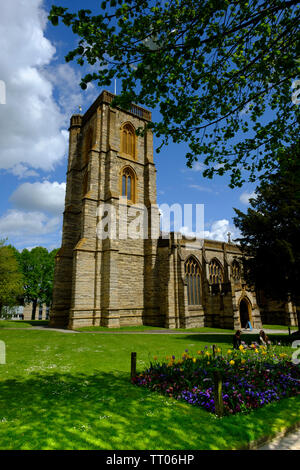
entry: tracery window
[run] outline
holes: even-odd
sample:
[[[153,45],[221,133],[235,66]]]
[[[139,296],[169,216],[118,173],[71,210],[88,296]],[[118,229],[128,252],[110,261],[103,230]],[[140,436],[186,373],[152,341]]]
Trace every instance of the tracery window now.
[[[188,305],[201,305],[201,274],[200,265],[194,257],[190,257],[185,263],[185,271],[187,283],[188,293]]]
[[[235,260],[234,260],[231,266],[231,272],[233,280],[236,281],[240,280],[241,276],[241,271],[240,264]]]
[[[128,201],[135,202],[136,194],[136,180],[134,171],[129,167],[126,167],[122,170],[121,175],[121,194],[122,196],[127,198]]]
[[[223,275],[223,270],[221,265],[217,259],[214,259],[210,262],[209,267],[209,282],[212,284],[219,284],[223,283],[224,276]]]
[[[121,153],[122,153],[131,158],[135,159],[136,157],[136,139],[135,130],[133,126],[129,123],[127,123],[122,127],[121,132]]]

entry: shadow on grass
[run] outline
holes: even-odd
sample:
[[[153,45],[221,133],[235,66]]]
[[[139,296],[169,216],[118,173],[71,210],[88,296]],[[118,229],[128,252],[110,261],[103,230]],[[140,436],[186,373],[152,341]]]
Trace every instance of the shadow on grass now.
[[[190,335],[188,334],[182,337],[177,336],[177,340],[192,341],[196,341],[209,344],[225,344],[232,348],[233,346],[233,334],[220,334],[216,335],[212,334]],[[273,345],[277,345],[279,343],[284,346],[290,346],[295,339],[294,335],[274,334],[270,334],[269,337]],[[254,342],[259,342],[259,335],[255,334],[242,334],[240,339],[248,345]]]
[[[216,449],[237,448],[242,444],[265,434],[275,432],[286,424],[286,420],[294,422],[299,418],[300,402],[292,399],[269,405],[246,416],[231,416],[219,419],[203,410],[149,391],[131,384],[127,374],[121,372],[107,373],[97,371],[93,374],[83,374],[55,373],[46,375],[32,374],[28,377],[0,382],[0,449],[98,449],[115,450],[132,449],[136,450],[147,449]]]
[[[189,445],[189,436],[180,433],[170,418],[172,414],[172,406],[165,405],[166,398],[132,385],[127,374],[116,372],[112,374],[95,372],[95,375],[54,373],[48,375],[32,374],[26,379],[10,380],[0,383],[1,394],[0,405],[0,449],[144,449],[151,448],[154,442],[159,442],[162,432],[163,438],[162,449],[165,445],[170,448],[175,445],[184,448]]]
[[[233,334],[211,334],[207,333],[209,334],[194,335],[190,335],[188,334],[181,337],[179,335],[175,338],[179,340],[180,340],[197,342],[196,341],[203,343],[207,343],[207,345],[214,344],[225,344],[228,346],[232,347],[233,341]],[[242,340],[246,342],[248,345],[248,342],[251,343],[251,341],[255,340],[259,337],[255,335],[251,335],[251,340],[246,337],[246,335],[242,335]]]
[[[32,326],[38,326],[43,325],[47,326],[49,324],[49,320],[26,320],[26,323],[30,324]],[[25,320],[24,321],[25,323]]]
[[[1,320],[0,323],[0,328],[10,328],[8,327],[17,328],[27,328],[33,326],[48,326],[49,322],[48,320]]]

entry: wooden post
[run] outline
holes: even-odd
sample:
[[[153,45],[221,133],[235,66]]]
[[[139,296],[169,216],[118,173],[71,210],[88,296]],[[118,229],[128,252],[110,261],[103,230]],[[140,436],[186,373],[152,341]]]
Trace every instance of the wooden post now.
[[[291,333],[290,326],[289,328],[288,326],[288,330],[289,336]]]
[[[213,375],[214,379],[214,393],[215,409],[216,415],[221,418],[224,414],[224,407],[222,393],[222,379],[220,371],[214,371]]]
[[[216,351],[216,347],[213,343],[213,356],[215,359]]]
[[[131,379],[134,379],[136,376],[136,358],[137,354],[136,352],[132,352],[131,355]]]

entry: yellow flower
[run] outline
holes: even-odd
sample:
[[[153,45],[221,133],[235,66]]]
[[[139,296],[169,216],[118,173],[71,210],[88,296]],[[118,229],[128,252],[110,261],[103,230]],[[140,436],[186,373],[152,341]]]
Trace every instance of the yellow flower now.
[[[255,352],[256,353],[260,352],[259,351],[256,347]]]
[[[243,345],[240,345],[239,348],[240,351],[243,351],[244,348]]]
[[[154,356],[154,357],[155,362],[158,358],[157,356]]]
[[[200,355],[201,355],[202,352],[201,351],[197,351],[197,354]]]
[[[220,347],[219,349],[218,347],[216,350],[217,353],[220,353],[221,351]]]
[[[280,356],[279,357],[283,358],[288,356],[287,355],[286,353],[282,353],[278,355]]]
[[[208,360],[207,364],[210,365],[210,362]]]
[[[210,352],[206,351],[205,354],[205,355],[209,357],[211,355]]]
[[[236,362],[232,360],[229,362],[230,365],[234,365],[235,363]]]
[[[242,359],[241,362],[241,364],[245,364],[246,360],[244,359]]]
[[[196,358],[193,358],[193,362],[196,363]]]
[[[227,354],[231,354],[233,352],[229,349],[228,348]]]

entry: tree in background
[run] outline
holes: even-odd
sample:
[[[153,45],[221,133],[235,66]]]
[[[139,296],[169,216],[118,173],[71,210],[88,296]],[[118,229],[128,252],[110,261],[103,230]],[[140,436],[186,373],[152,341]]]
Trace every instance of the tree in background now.
[[[5,246],[5,241],[0,239],[0,315],[3,306],[12,306],[18,304],[23,293],[23,280],[22,275],[19,268],[18,261],[16,257],[15,252],[10,246]]]
[[[249,181],[255,181],[258,175],[271,173],[280,167],[285,147],[296,140],[299,133],[300,111],[296,79],[299,75],[300,11],[298,0],[197,0],[103,0],[96,17],[88,10],[81,9],[78,13],[69,13],[67,8],[52,6],[49,18],[53,25],[58,25],[59,19],[79,37],[77,47],[66,56],[67,62],[77,58],[77,64],[92,66],[92,71],[82,78],[81,86],[84,90],[90,82],[95,80],[102,87],[110,86],[113,79],[119,79],[122,84],[121,94],[112,103],[129,109],[132,102],[152,108],[158,107],[161,117],[160,122],[148,123],[157,137],[162,137],[162,145],[167,144],[170,138],[175,143],[186,142],[190,149],[187,155],[187,166],[200,159],[205,169],[202,175],[211,177],[216,173],[221,175],[230,171],[231,178],[230,187],[241,186],[248,174]]]
[[[38,303],[50,306],[52,302],[53,280],[54,276],[55,256],[58,250],[56,249],[49,252],[45,247],[37,247],[30,250],[24,249],[19,255],[19,261],[24,279],[24,301],[27,303],[33,303],[32,320],[34,320]]]
[[[264,291],[270,298],[285,301],[290,300],[295,303],[297,307],[298,328],[300,331],[300,242],[300,146],[299,141],[285,152],[285,164],[279,172],[271,176],[268,181],[263,181],[256,190],[256,197],[250,200],[251,207],[244,213],[239,210],[235,209],[237,215],[234,219],[235,225],[240,229],[242,236],[239,240],[245,253],[251,257],[244,259],[245,276],[249,284],[255,284],[258,289]]]

